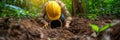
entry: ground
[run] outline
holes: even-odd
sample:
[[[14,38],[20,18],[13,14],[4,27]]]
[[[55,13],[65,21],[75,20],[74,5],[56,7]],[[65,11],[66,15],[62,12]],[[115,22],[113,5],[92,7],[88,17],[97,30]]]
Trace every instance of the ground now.
[[[120,32],[117,30],[120,30],[119,24],[114,27],[109,28],[108,31],[101,32],[98,36],[95,31],[91,29],[89,25],[87,24],[92,23],[93,23],[100,26],[100,27],[106,24],[106,23],[110,23],[113,22],[113,19],[108,17],[106,19],[105,17],[103,18],[97,19],[99,20],[93,20],[95,21],[85,18],[73,17],[73,19],[71,23],[69,28],[62,27],[56,28],[49,28],[51,27],[47,28],[43,28],[42,24],[43,26],[43,24],[38,21],[37,21],[34,19],[18,19],[20,20],[13,18],[0,18],[0,40],[104,40],[103,36],[104,37],[106,35],[110,36],[111,38],[109,39],[114,40],[120,40]]]

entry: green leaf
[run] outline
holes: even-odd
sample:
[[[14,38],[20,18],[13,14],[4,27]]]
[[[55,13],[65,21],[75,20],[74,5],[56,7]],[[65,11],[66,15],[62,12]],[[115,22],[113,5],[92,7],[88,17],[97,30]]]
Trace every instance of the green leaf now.
[[[92,29],[98,33],[99,31],[99,27],[97,25],[93,24],[90,23],[89,25]]]
[[[101,32],[111,27],[113,25],[111,23],[104,26],[104,27],[100,29],[100,33]]]

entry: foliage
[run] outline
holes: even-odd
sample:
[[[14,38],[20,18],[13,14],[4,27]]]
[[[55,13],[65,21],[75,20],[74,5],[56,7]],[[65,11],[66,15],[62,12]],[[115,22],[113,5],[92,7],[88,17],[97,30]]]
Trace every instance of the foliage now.
[[[2,14],[5,14],[0,16],[2,16],[15,17],[19,18],[23,16],[23,15],[27,15],[28,13],[28,12],[24,10],[19,7],[13,5],[5,4],[5,8],[6,9],[2,10]]]
[[[72,13],[72,0],[62,0],[65,4],[65,5],[70,13]]]
[[[104,27],[99,30],[101,32],[111,27],[112,25],[113,24],[108,24],[104,26],[102,26]]]
[[[93,24],[89,23],[89,25],[95,32],[99,33],[103,31],[104,31],[112,26],[112,24],[111,23],[106,25],[101,28],[98,27],[100,26]]]
[[[99,27],[98,26],[93,24],[89,24],[94,31],[99,32]]]
[[[112,15],[116,16],[114,17],[119,17],[120,19],[120,0],[119,1],[117,0],[113,0],[115,1],[111,4],[113,4],[111,8],[112,12],[111,10]]]
[[[88,14],[88,16],[87,16],[89,19],[94,20],[98,18],[98,16],[94,14]]]
[[[38,14],[39,14],[41,10],[43,5],[48,1],[51,1],[49,0],[1,0],[0,3],[0,17],[8,17],[12,16],[12,18],[14,14],[15,17],[18,16],[16,17],[20,16],[18,17],[22,16],[20,17],[24,16],[29,17],[27,16],[31,17],[29,16],[34,17],[38,16]],[[88,1],[88,12],[87,17],[92,20],[94,20],[98,18],[100,16],[107,15],[105,14],[110,14],[116,17],[120,17],[120,0],[82,0],[82,3],[85,11],[86,9],[87,11],[86,4],[87,6],[86,1]],[[72,0],[60,0],[64,2],[66,6],[70,13],[72,13]],[[20,11],[15,8],[13,8],[15,7],[19,8],[21,9],[19,10],[22,10],[22,14],[21,11]],[[11,6],[7,6],[6,7],[6,3],[7,5],[11,5]],[[11,7],[12,6],[14,6],[14,7]]]
[[[88,11],[88,19],[89,18],[91,19],[91,17],[89,17],[89,15],[90,16],[94,17],[92,19],[95,18],[96,20],[96,17],[102,16],[108,14],[110,14],[114,16],[120,16],[119,12],[120,14],[120,1],[118,0],[88,0],[88,5],[89,9],[88,7],[89,13]],[[96,15],[96,16],[95,17],[95,15]]]
[[[24,18],[24,17],[27,18],[25,17],[32,18],[37,17],[39,14],[41,10],[43,5],[44,5],[45,2],[47,2],[47,0],[1,0],[0,5],[1,11],[0,9],[1,14],[0,12],[0,17],[11,17]]]

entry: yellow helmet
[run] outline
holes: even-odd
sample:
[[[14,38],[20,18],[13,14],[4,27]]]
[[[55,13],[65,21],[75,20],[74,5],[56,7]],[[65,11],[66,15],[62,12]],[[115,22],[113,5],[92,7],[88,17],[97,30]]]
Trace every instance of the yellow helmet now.
[[[59,4],[55,1],[50,1],[46,7],[46,12],[48,16],[49,19],[52,20],[56,20],[60,18],[61,14],[61,8]]]

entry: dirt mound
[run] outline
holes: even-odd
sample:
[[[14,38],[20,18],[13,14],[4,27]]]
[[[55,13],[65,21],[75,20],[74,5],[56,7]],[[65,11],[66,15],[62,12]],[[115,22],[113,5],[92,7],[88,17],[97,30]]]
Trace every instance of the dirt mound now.
[[[61,40],[62,39],[66,40],[66,38],[68,38],[72,36],[74,35],[68,31],[61,28],[55,29],[47,28],[49,29],[44,28],[40,25],[34,20],[28,19],[30,20],[26,19],[19,21],[14,19],[10,19],[6,21],[8,22],[6,22],[2,20],[6,20],[7,19],[1,19],[2,23],[1,21],[1,25],[0,26],[1,26],[0,33],[0,39],[3,40],[41,40],[39,39],[44,40],[48,40],[52,39]]]
[[[93,21],[88,19],[83,18],[79,18],[75,17],[71,23],[70,26],[72,27],[68,28],[63,27],[57,28],[53,28],[55,29],[49,28],[43,28],[42,25],[44,25],[38,22],[33,19],[25,19],[19,20],[21,19],[17,20],[19,19],[9,18],[1,18],[0,21],[0,40],[99,40],[97,39],[101,40],[99,39],[103,36],[101,35],[104,34],[104,32],[100,33],[102,34],[97,37],[94,37],[92,34],[96,32],[90,28],[88,24],[91,23],[98,24],[96,25],[102,26],[109,22],[109,23],[112,21],[107,19],[106,21],[105,19]],[[117,30],[120,30],[118,29],[115,30],[118,32],[116,32],[112,35],[115,36],[116,34],[120,34],[119,33]],[[95,33],[94,35],[96,35]],[[119,38],[118,36],[117,38]],[[112,39],[114,40],[114,38]]]

